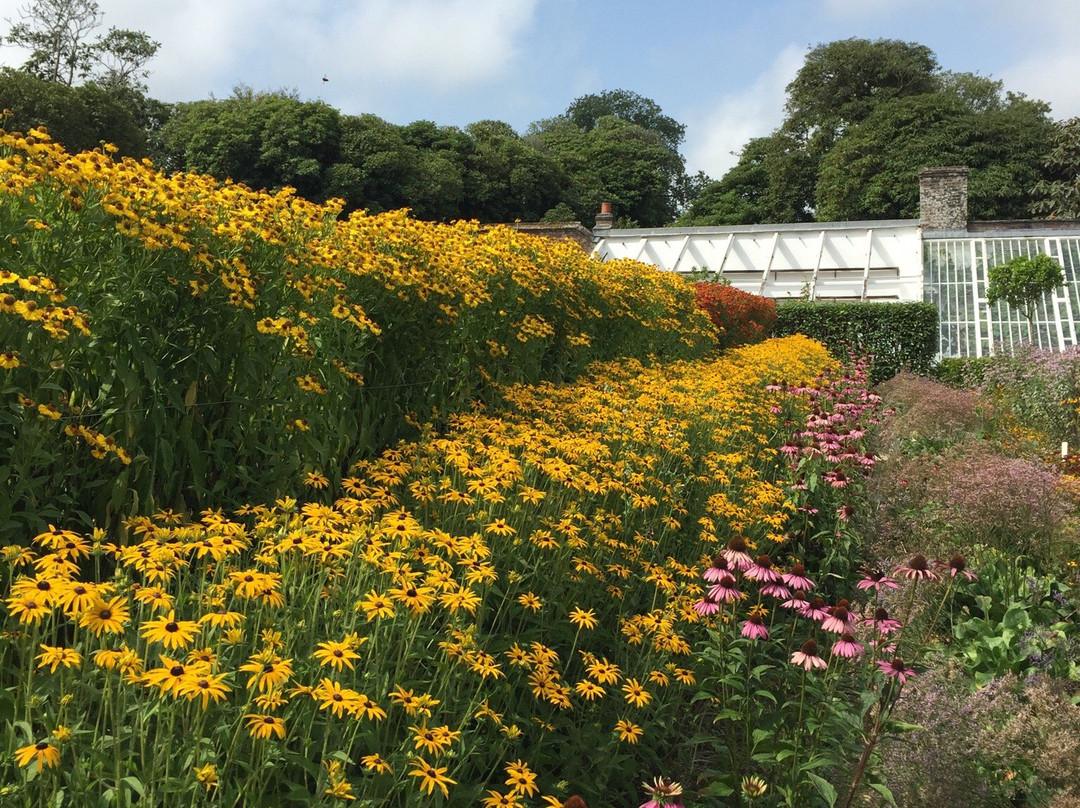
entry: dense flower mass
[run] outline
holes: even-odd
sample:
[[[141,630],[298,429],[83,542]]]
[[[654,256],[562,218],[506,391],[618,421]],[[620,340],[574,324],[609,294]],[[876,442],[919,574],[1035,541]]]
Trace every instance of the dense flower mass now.
[[[55,752],[79,777],[111,765],[113,743],[121,743],[126,767],[156,791],[170,770],[191,794],[262,794],[283,804],[291,784],[317,776],[318,792],[347,799],[390,794],[410,805],[436,794],[456,803],[478,786],[495,805],[552,795],[561,779],[587,794],[633,782],[633,754],[674,731],[666,717],[698,681],[691,650],[704,624],[695,603],[738,571],[736,562],[716,584],[701,583],[702,572],[729,564],[720,553],[734,538],[772,580],[797,509],[782,481],[789,473],[773,439],[784,426],[779,407],[809,410],[808,399],[765,389],[777,373],[794,380],[813,378],[832,362],[820,346],[800,337],[740,349],[716,361],[647,366],[631,360],[594,366],[577,385],[515,385],[500,389],[501,408],[454,415],[446,431],[425,430],[420,439],[355,464],[340,481],[341,497],[310,486],[307,501],[282,496],[272,503],[190,516],[169,509],[129,518],[118,536],[44,530],[28,549],[11,546],[3,553],[14,581],[5,628],[39,657],[32,672],[9,680],[34,729],[69,723],[72,735],[65,743],[11,760],[50,763]],[[626,761],[596,779],[595,756]],[[529,757],[548,742],[561,750],[559,760]],[[765,637],[765,611],[743,616]],[[140,737],[117,735],[117,727],[141,721]],[[333,765],[345,756],[359,762],[365,775]],[[179,747],[196,750],[182,767],[171,759]],[[308,774],[298,761],[321,763],[321,775]],[[740,598],[723,598],[726,610],[743,610]],[[240,765],[236,756],[273,765]]]

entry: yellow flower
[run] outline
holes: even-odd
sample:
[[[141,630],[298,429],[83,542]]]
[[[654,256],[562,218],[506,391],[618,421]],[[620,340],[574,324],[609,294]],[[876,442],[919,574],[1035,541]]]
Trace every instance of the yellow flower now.
[[[542,602],[535,594],[530,591],[517,597],[518,603],[525,608],[535,612],[542,608]]]
[[[176,620],[174,611],[170,610],[168,616],[145,622],[140,628],[140,634],[150,642],[162,642],[167,649],[178,648],[185,648],[191,644],[199,629],[198,623],[191,621]]]
[[[513,791],[508,794],[503,794],[495,790],[488,790],[488,796],[482,800],[483,808],[518,808],[520,805],[518,793]]]
[[[582,680],[577,683],[574,688],[578,694],[591,701],[597,698],[602,698],[605,694],[605,690],[599,685],[594,682],[587,680]]]
[[[452,731],[446,724],[440,727],[428,728],[425,723],[420,726],[410,726],[410,730],[414,733],[415,748],[424,750],[437,756],[441,755],[444,750],[460,737],[460,731]]]
[[[258,714],[248,714],[244,716],[247,720],[247,725],[250,736],[260,739],[268,739],[276,735],[278,739],[284,739],[286,734],[286,728],[283,720],[277,716]]]
[[[353,650],[354,643],[346,641],[329,641],[318,644],[318,650],[311,655],[323,666],[329,665],[340,671],[345,665],[354,670],[352,660],[361,658]],[[368,638],[359,639],[360,644],[366,642]]]
[[[617,721],[614,729],[619,735],[620,741],[624,741],[635,745],[643,735],[643,731],[641,727],[625,719]]]
[[[42,741],[16,750],[15,755],[15,761],[18,766],[27,766],[32,762],[36,761],[38,770],[44,767],[53,767],[59,765],[60,755],[59,749],[46,742]]]
[[[209,791],[216,787],[218,783],[218,776],[214,764],[205,764],[200,767],[193,767],[192,771],[195,775],[197,781],[201,784]]]
[[[213,674],[206,672],[204,673],[192,673],[182,678],[177,688],[177,694],[192,700],[201,698],[201,706],[205,711],[211,699],[216,703],[224,699],[227,693],[232,689],[223,682],[225,674]]]
[[[41,644],[42,653],[37,656],[38,668],[49,667],[52,674],[61,664],[67,669],[81,664],[82,660],[81,654],[73,649],[62,647],[55,647]]]
[[[429,794],[433,794],[435,787],[440,788],[445,798],[449,795],[448,785],[457,783],[446,775],[447,767],[437,767],[427,762],[422,758],[417,758],[412,764],[414,768],[410,771],[408,775],[420,778],[419,788]]]
[[[392,773],[392,768],[389,763],[378,754],[373,753],[362,757],[360,762],[366,769],[380,774],[385,773]]]
[[[87,628],[97,637],[104,633],[122,634],[130,616],[126,599],[122,597],[114,597],[107,602],[99,598],[97,602],[80,615],[79,624]]]
[[[388,598],[372,589],[370,592],[357,602],[357,610],[363,610],[368,621],[384,617],[393,617],[395,613],[393,602]]]
[[[274,651],[268,649],[251,656],[248,662],[238,667],[240,671],[251,673],[246,686],[251,689],[256,687],[261,692],[280,688],[292,675],[292,660],[279,658]]]
[[[511,787],[512,793],[530,796],[539,791],[536,781],[537,776],[524,761],[519,759],[506,765],[505,770],[508,776],[505,784]]]
[[[569,616],[571,623],[580,629],[594,629],[598,623],[596,616],[595,611],[591,609],[587,611],[583,610],[576,606],[570,613]]]
[[[5,369],[13,369],[19,367],[21,364],[18,357],[19,353],[18,351],[7,351],[9,352],[0,353],[0,368]]]

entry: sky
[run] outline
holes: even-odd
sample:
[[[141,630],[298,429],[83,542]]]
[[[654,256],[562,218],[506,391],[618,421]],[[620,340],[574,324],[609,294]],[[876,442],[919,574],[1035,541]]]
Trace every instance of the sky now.
[[[238,84],[260,91],[290,90],[305,100],[322,100],[346,114],[372,113],[396,125],[421,120],[461,127],[486,118],[505,121],[522,134],[532,122],[558,115],[579,96],[622,88],[649,98],[687,128],[683,151],[689,171],[722,177],[748,139],[769,134],[782,120],[786,86],[798,71],[809,48],[845,38],[897,39],[929,46],[944,69],[1002,79],[1006,89],[1050,102],[1055,120],[1080,116],[1080,2],[1074,0],[799,0],[622,0],[618,3],[595,0],[98,0],[103,34],[110,26],[144,31],[161,46],[148,78],[150,96],[172,102],[228,97]],[[33,0],[0,0],[0,39]],[[11,46],[0,46],[0,65],[20,66],[26,54]]]

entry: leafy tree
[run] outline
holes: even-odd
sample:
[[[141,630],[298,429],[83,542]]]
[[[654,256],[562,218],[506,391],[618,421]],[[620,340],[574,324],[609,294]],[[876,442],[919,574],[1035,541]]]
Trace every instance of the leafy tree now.
[[[144,80],[148,75],[145,65],[153,58],[160,46],[143,32],[112,28],[104,35],[89,38],[100,26],[103,16],[95,0],[35,0],[21,10],[19,22],[12,25],[3,42],[30,50],[30,55],[21,69],[46,81],[72,86],[84,80],[94,81],[107,88],[124,87],[145,90]]]
[[[319,201],[327,197],[326,169],[337,161],[341,134],[339,112],[323,102],[301,102],[294,92],[258,93],[246,87],[237,87],[232,97],[222,100],[208,100],[177,105],[174,114],[161,130],[157,160],[165,169],[196,171],[266,189],[292,186],[303,196]]]
[[[991,304],[1002,301],[1020,310],[1030,323],[1033,319],[1036,307],[1045,295],[1062,286],[1065,279],[1063,269],[1055,260],[1044,254],[1039,254],[1031,258],[1019,256],[1004,263],[989,268],[988,275],[987,302]]]
[[[685,224],[729,224],[821,220],[914,217],[918,209],[918,169],[929,165],[964,164],[971,168],[969,189],[972,214],[981,218],[1006,218],[1024,215],[1032,186],[1039,180],[1048,134],[1047,106],[1003,91],[1003,83],[973,74],[941,71],[933,52],[923,45],[895,40],[846,39],[813,47],[787,91],[786,119],[772,135],[748,142],[737,164],[718,182],[706,187],[679,222]]]
[[[1057,124],[1051,140],[1051,149],[1044,167],[1047,175],[1037,183],[1034,190],[1036,200],[1032,206],[1033,213],[1055,219],[1080,219],[1080,117],[1062,121]]]
[[[35,127],[44,127],[53,139],[72,152],[94,149],[104,141],[116,145],[122,155],[141,157],[147,155],[147,138],[143,122],[136,116],[137,108],[125,103],[96,85],[90,84],[74,87],[39,79],[27,73],[6,68],[0,71],[0,108],[9,110],[10,114],[3,122],[3,127],[9,131],[26,131]]]
[[[670,150],[677,153],[685,137],[685,125],[664,114],[657,102],[633,92],[619,89],[579,97],[571,103],[562,117],[584,131],[591,131],[597,127],[602,117],[613,116],[655,133]]]
[[[1014,95],[988,105],[983,99],[974,109],[970,100],[948,91],[907,97],[879,106],[868,118],[845,133],[821,163],[817,187],[817,219],[822,220],[917,218],[919,213],[919,168],[936,165],[964,165],[969,167],[969,211],[974,219],[1021,218],[1027,214],[1031,189],[1039,179],[1052,130],[1047,105]]]

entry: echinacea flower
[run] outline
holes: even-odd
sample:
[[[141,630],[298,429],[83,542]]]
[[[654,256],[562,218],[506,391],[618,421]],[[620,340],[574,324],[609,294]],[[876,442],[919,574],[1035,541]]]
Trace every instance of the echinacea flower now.
[[[766,791],[768,787],[766,782],[760,777],[756,775],[747,775],[742,778],[740,786],[743,794],[748,800],[752,800],[763,795]]]
[[[962,574],[970,581],[976,580],[977,576],[972,572],[966,569],[966,560],[960,555],[956,555],[951,558],[947,564],[943,563],[938,564],[943,568],[947,569],[950,577],[955,578],[958,574]]]
[[[711,566],[703,573],[702,578],[706,581],[712,583],[717,583],[724,574],[730,575],[730,568],[727,560],[722,554],[718,554],[713,560]]]
[[[808,639],[802,645],[799,651],[793,653],[790,660],[793,665],[801,666],[808,671],[814,669],[825,669],[828,663],[820,657],[818,644],[812,639]]]
[[[736,534],[728,543],[725,549],[721,553],[727,561],[730,566],[738,570],[744,570],[754,563],[748,552],[748,545],[745,537]]]
[[[741,631],[741,636],[751,639],[768,639],[769,635],[769,631],[762,618],[759,614],[751,613],[743,624]]]
[[[796,590],[790,598],[780,604],[784,608],[795,610],[801,614],[809,605],[803,590]]]
[[[751,565],[744,570],[744,574],[746,578],[763,582],[764,583],[771,583],[781,580],[781,575],[774,567],[771,558],[767,555],[763,554],[758,556]]]
[[[763,595],[773,597],[779,599],[785,599],[790,597],[790,590],[780,582],[771,582],[764,585],[759,592]]]
[[[938,580],[938,575],[932,571],[930,564],[924,556],[920,554],[915,556],[905,565],[898,566],[895,570],[896,574],[912,580],[927,580],[931,581]]]
[[[784,584],[793,589],[808,591],[814,588],[814,582],[807,578],[805,574],[805,567],[800,563],[795,563],[788,572],[783,574],[782,577]]]
[[[850,632],[846,632],[842,635],[840,640],[834,643],[831,650],[831,654],[847,658],[856,658],[862,655],[865,650],[863,646],[855,640],[855,638]]]
[[[735,579],[730,575],[726,575],[709,589],[708,595],[717,602],[730,603],[734,602],[744,597],[743,593],[735,588]]]
[[[885,608],[880,607],[875,610],[873,621],[876,629],[881,635],[887,635],[901,628],[903,624],[898,620],[891,618]]]
[[[682,808],[681,802],[677,799],[682,793],[682,786],[677,782],[661,777],[656,777],[652,783],[642,783],[649,800],[638,808]]]
[[[799,612],[805,618],[818,621],[826,619],[830,615],[830,611],[823,599],[819,597],[816,597],[807,603],[806,607]]]
[[[906,667],[903,659],[899,657],[895,657],[891,660],[881,660],[876,663],[879,668],[884,672],[887,677],[899,679],[902,684],[906,682],[908,678],[915,675],[915,670]]]
[[[849,631],[854,622],[854,615],[850,612],[848,601],[841,599],[836,606],[829,609],[829,614],[822,622],[822,626],[823,630],[838,634],[842,634]]]
[[[709,616],[715,614],[719,611],[719,603],[707,593],[701,601],[696,602],[693,606],[695,612],[703,616]]]
[[[876,570],[864,570],[862,579],[856,585],[860,590],[879,589],[898,589],[899,587],[896,581],[889,577],[883,572]]]

